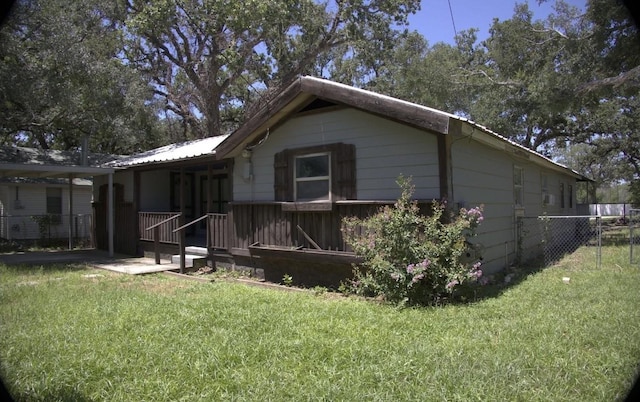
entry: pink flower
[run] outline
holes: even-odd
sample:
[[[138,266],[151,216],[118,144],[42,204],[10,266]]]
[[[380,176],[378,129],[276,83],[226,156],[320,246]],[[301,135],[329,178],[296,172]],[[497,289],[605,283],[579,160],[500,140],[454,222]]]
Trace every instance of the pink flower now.
[[[424,278],[424,274],[417,274],[419,275],[415,275],[412,279],[412,283],[416,283]]]
[[[413,274],[415,267],[415,265],[413,264],[409,264],[406,269],[406,272],[409,274]]]
[[[446,289],[448,290],[452,290],[453,287],[459,284],[459,281],[457,280],[453,280],[446,285]]]

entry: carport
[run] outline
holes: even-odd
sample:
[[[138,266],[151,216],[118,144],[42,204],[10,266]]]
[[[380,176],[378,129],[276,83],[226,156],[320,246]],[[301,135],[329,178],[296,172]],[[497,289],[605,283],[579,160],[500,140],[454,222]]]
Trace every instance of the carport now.
[[[24,158],[20,164],[15,161],[8,161],[4,160],[0,161],[0,176],[5,177],[51,178],[67,178],[69,182],[69,189],[70,199],[68,207],[68,212],[71,217],[73,214],[73,178],[92,178],[96,176],[108,175],[108,223],[107,227],[108,239],[108,253],[111,258],[114,254],[114,217],[113,194],[113,178],[114,168],[108,168],[66,164],[64,160],[60,160],[58,164],[49,159],[44,162],[35,158]],[[69,249],[73,248],[71,221],[69,219]]]

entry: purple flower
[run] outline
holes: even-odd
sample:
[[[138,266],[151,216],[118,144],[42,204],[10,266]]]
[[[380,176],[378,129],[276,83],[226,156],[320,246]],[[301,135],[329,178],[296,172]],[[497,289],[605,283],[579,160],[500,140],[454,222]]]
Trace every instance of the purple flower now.
[[[417,274],[419,275],[415,275],[412,279],[412,283],[416,283],[421,280],[424,279],[424,274]]]
[[[453,280],[446,285],[446,289],[448,290],[452,290],[453,287],[459,284],[459,281],[457,280]]]
[[[409,274],[413,274],[415,267],[415,265],[413,264],[409,264],[406,269],[406,272]]]

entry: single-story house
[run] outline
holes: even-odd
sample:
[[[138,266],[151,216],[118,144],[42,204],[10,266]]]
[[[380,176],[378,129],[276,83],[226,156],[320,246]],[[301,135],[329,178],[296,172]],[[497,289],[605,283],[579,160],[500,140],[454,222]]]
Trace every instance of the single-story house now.
[[[244,264],[263,264],[272,258],[293,271],[293,261],[305,261],[302,265],[317,272],[316,282],[334,273],[328,265],[347,267],[337,271],[343,276],[354,259],[340,231],[343,216],[368,216],[381,205],[393,203],[401,193],[396,181],[399,176],[411,177],[415,188],[414,198],[425,203],[445,199],[451,208],[484,206],[485,218],[475,241],[482,253],[484,271],[498,271],[514,261],[519,254],[517,220],[520,216],[557,215],[577,215],[576,184],[587,179],[579,173],[515,143],[479,124],[449,113],[323,79],[300,77],[230,135],[210,138],[171,146],[108,164],[115,169],[116,194],[121,193],[121,204],[129,204],[129,216],[135,224],[125,230],[137,245],[137,252],[150,249],[153,244],[152,226],[159,224],[173,229],[161,231],[161,243],[178,244],[179,227],[208,214],[209,218],[187,227],[192,236],[208,234],[208,249],[221,249]],[[265,266],[265,275],[272,271],[281,276],[282,270]],[[103,183],[98,179],[94,197],[99,198],[98,190]],[[328,267],[310,268],[324,262]]]
[[[13,147],[0,147],[0,239],[12,241],[43,241],[50,242],[68,239],[70,248],[75,241],[91,242],[93,233],[92,200],[93,194],[91,178],[95,175],[108,174],[114,170],[88,166],[104,163],[106,159],[102,156],[87,154],[84,164],[82,153],[68,151],[46,150],[15,146]]]

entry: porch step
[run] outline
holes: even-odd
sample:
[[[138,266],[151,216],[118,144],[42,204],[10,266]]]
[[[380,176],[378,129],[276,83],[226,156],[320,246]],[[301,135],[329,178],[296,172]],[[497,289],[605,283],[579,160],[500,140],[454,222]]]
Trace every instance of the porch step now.
[[[185,268],[198,268],[202,267],[206,265],[206,259],[207,261],[206,255],[194,254],[185,254]],[[171,256],[171,263],[180,265],[180,254]]]
[[[186,254],[203,256],[207,256],[208,252],[206,247],[191,246],[187,246],[186,248],[185,246],[185,252]]]

